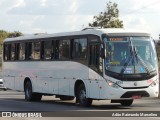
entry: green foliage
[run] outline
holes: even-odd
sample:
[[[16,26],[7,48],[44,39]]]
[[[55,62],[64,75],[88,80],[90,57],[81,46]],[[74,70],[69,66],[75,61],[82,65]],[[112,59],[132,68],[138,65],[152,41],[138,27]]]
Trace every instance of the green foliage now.
[[[24,35],[20,32],[19,31],[9,32],[2,30],[0,30],[0,44],[2,44],[3,40],[7,38],[16,37]]]
[[[9,38],[21,36],[24,35],[22,33],[18,31],[13,31],[15,32],[9,32],[8,35]]]
[[[93,17],[93,22],[88,24],[90,25],[88,26],[92,27],[96,27],[107,28],[123,28],[123,21],[121,21],[118,19],[119,15],[119,11],[117,7],[118,7],[118,4],[110,2],[106,4],[106,10],[104,12],[100,12],[100,14],[96,16]]]
[[[2,45],[3,40],[8,37],[8,32],[4,31],[5,30],[0,30],[0,42]]]

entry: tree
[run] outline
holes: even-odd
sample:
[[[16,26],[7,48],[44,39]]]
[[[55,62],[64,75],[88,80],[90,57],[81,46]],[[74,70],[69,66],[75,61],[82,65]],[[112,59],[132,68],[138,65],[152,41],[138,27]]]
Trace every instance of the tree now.
[[[14,37],[22,36],[23,34],[21,32],[17,31],[12,32],[8,32],[4,30],[0,30],[0,44],[2,44],[4,39]]]
[[[0,30],[0,45],[2,43],[4,39],[8,37],[8,32],[4,31],[5,30]]]
[[[23,34],[22,33],[18,31],[13,31],[15,32],[9,32],[8,35],[9,38],[22,36]]]
[[[106,4],[106,10],[104,12],[100,12],[99,15],[93,17],[93,22],[88,24],[90,25],[88,26],[92,27],[96,27],[107,28],[123,28],[123,21],[122,21],[118,19],[119,15],[119,11],[117,7],[118,7],[118,4],[110,2]]]
[[[8,32],[4,30],[0,30],[0,43],[2,43],[4,39],[14,37],[22,36],[23,34],[21,32],[17,31],[12,32]]]

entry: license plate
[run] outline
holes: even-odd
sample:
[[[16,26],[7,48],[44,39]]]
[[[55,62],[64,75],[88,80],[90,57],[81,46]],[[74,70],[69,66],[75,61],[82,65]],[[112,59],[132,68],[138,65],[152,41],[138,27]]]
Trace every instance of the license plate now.
[[[132,96],[132,99],[141,99],[141,96],[135,95],[137,96]]]

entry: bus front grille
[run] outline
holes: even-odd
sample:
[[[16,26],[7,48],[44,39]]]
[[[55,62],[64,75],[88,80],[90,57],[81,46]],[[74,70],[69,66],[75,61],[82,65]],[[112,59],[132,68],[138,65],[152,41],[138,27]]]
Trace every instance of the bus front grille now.
[[[150,87],[148,86],[145,86],[141,87],[121,87],[124,89],[142,89]]]
[[[149,93],[145,91],[129,91],[125,93],[120,97],[123,98],[130,98],[134,96],[148,97],[149,97]]]

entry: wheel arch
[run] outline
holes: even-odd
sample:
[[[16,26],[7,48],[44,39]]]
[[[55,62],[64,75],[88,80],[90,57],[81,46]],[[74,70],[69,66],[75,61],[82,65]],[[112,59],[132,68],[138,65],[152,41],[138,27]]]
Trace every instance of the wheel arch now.
[[[85,87],[87,96],[88,96],[88,91],[86,82],[83,82],[85,81],[81,79],[77,79],[74,86],[74,95],[77,96],[78,88],[82,83]]]

